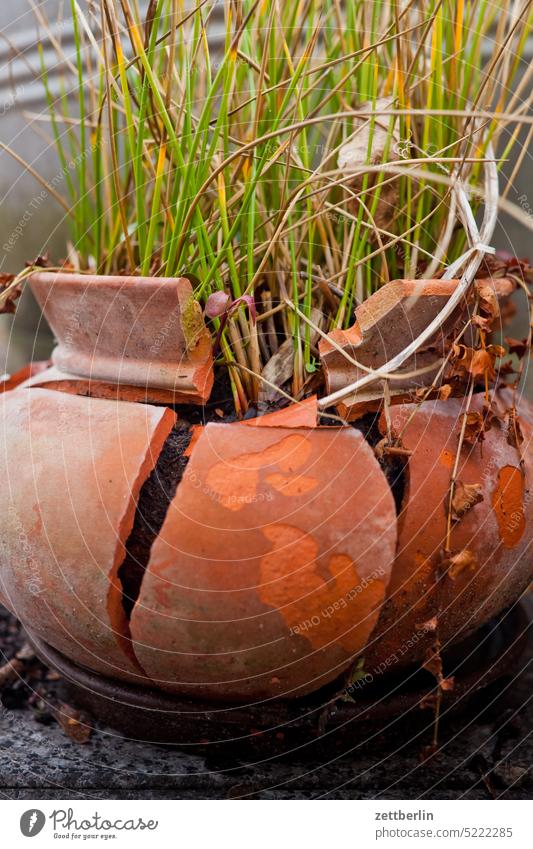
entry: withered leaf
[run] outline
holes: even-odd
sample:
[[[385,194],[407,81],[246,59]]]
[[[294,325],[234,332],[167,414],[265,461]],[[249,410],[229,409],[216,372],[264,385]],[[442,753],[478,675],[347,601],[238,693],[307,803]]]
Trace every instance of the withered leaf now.
[[[417,631],[436,632],[438,625],[438,618],[439,617],[435,616],[425,622],[421,623],[417,623],[416,626]]]
[[[47,253],[37,255],[34,260],[25,262],[25,267],[33,267],[48,268],[52,265],[49,258],[49,254]]]
[[[476,274],[477,279],[485,277],[492,278],[498,278],[505,277],[511,273],[515,273],[525,279],[530,275],[532,270],[527,259],[520,259],[505,251],[497,251],[495,255],[486,255],[483,260]]]
[[[397,119],[388,115],[372,115],[373,112],[382,112],[394,109],[394,100],[390,98],[379,98],[374,101],[367,101],[361,104],[358,109],[364,115],[354,119],[354,135],[340,147],[338,155],[338,168],[348,177],[353,174],[350,183],[357,192],[362,187],[365,165],[378,163],[397,158],[400,139]],[[397,210],[399,194],[397,180],[380,185],[379,194],[373,216],[376,226],[383,229],[389,226]],[[374,175],[367,175],[367,190],[372,191],[377,184]]]
[[[53,715],[56,720],[68,737],[77,743],[84,744],[88,742],[93,730],[82,713],[66,703],[62,703],[53,709]]]
[[[483,419],[485,432],[491,429],[493,425],[503,419],[503,417],[496,407],[493,405],[492,400],[484,400],[483,405]]]
[[[456,522],[463,518],[465,514],[477,504],[483,500],[482,488],[480,484],[466,484],[459,480],[455,482],[451,506],[452,517]]]
[[[520,360],[529,350],[528,339],[520,340],[516,339],[512,337],[505,337],[505,341],[508,346],[509,352],[511,354],[516,354]]]
[[[461,344],[454,343],[452,347],[452,360],[454,365],[467,371],[469,371],[474,353],[474,348]]]
[[[447,574],[450,579],[454,580],[462,574],[466,569],[473,570],[477,567],[477,561],[472,551],[468,549],[465,549],[457,553],[451,555],[446,562],[448,569]]]
[[[22,677],[30,664],[35,661],[35,654],[33,649],[27,641],[17,652],[14,657],[0,667],[0,689],[14,682],[18,679]]]
[[[22,282],[14,285],[15,275],[0,273],[0,314],[14,313],[16,309],[16,301],[20,296],[22,289]]]
[[[472,317],[472,324],[479,328],[485,332],[489,332],[492,327],[492,321],[490,318],[486,317],[477,314]]]
[[[419,758],[422,763],[424,763],[430,760],[438,754],[439,748],[437,743],[431,742],[423,747],[420,753]]]
[[[441,674],[438,684],[437,690],[430,692],[423,696],[420,702],[420,709],[435,709],[441,699],[442,692],[451,692],[455,687],[455,679],[453,675],[444,679]]]
[[[479,411],[469,411],[466,416],[466,423],[464,435],[464,440],[473,445],[476,441],[484,439],[484,434],[486,429],[485,425],[485,421],[482,415]]]
[[[424,695],[420,701],[419,705],[421,709],[435,709],[440,699],[440,696],[438,692],[431,692]]]
[[[491,322],[500,315],[500,312],[497,298],[495,290],[492,286],[486,285],[479,286],[477,290],[479,298],[479,307],[482,314],[488,318]]]
[[[453,363],[455,367],[463,370],[476,378],[487,378],[492,381],[495,377],[495,363],[496,359],[505,355],[505,349],[498,345],[490,345],[484,348],[477,349],[461,344],[454,344],[452,349],[453,355]]]

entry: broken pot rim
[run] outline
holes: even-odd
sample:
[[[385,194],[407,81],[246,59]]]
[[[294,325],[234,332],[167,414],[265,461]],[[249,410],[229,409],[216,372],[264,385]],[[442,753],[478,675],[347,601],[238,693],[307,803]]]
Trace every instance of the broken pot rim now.
[[[32,282],[43,284],[51,284],[61,286],[84,286],[88,287],[100,284],[108,288],[120,290],[126,286],[132,286],[159,289],[163,286],[177,285],[185,281],[192,287],[192,282],[185,274],[174,277],[141,276],[131,275],[103,275],[96,272],[86,272],[62,270],[57,271],[49,270],[34,272],[27,278],[31,287]]]

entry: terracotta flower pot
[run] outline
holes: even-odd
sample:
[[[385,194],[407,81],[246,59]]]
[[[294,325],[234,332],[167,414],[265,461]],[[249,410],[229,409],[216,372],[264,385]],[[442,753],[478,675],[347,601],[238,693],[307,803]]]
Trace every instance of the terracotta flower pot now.
[[[112,277],[84,274],[41,272],[31,275],[30,286],[58,342],[52,356],[53,368],[32,381],[36,385],[95,396],[172,403],[206,403],[213,384],[211,341],[204,324],[200,306],[193,297],[191,283],[185,278]]]
[[[107,676],[209,700],[250,701],[272,697],[288,698],[311,692],[346,673],[356,658],[364,657],[369,670],[420,660],[437,635],[445,643],[459,639],[513,602],[533,576],[528,550],[531,540],[531,444],[533,413],[526,405],[522,417],[523,443],[516,449],[504,417],[510,399],[500,396],[501,420],[496,418],[483,443],[465,444],[456,476],[471,500],[458,505],[446,558],[447,501],[462,409],[460,401],[428,402],[421,407],[406,429],[403,442],[411,452],[405,472],[405,490],[398,518],[391,487],[367,440],[354,428],[313,427],[317,412],[313,401],[249,422],[191,428],[164,407],[83,397],[25,384],[2,394],[0,473],[7,489],[6,508],[0,513],[0,590],[5,604],[39,637],[77,663]],[[413,408],[394,407],[392,427],[400,430]],[[473,411],[480,411],[481,400],[475,397]]]
[[[210,424],[196,431],[186,469],[169,506],[126,616],[124,602],[126,577],[121,572],[142,484],[147,480],[175,423],[175,413],[161,407],[89,398],[24,386],[2,395],[2,476],[8,489],[9,508],[1,512],[0,537],[4,541],[0,586],[5,604],[40,637],[75,661],[112,677],[155,683],[163,689],[219,699],[242,699],[297,695],[314,690],[343,673],[364,647],[373,631],[389,580],[396,546],[396,520],[393,496],[371,448],[356,429],[289,427],[302,421],[301,408],[265,417],[265,423]]]
[[[230,702],[301,696],[344,676],[361,657],[368,672],[422,661],[437,637],[444,646],[465,637],[513,602],[533,577],[533,561],[530,557],[533,411],[525,402],[519,409],[522,438],[511,415],[512,397],[506,392],[497,393],[493,415],[484,418],[483,395],[474,395],[465,441],[457,457],[465,400],[427,401],[418,408],[399,404],[391,408],[390,429],[403,440],[405,466],[380,464],[368,439],[355,427],[318,427],[316,398],[250,421],[192,427],[170,408],[137,401],[205,401],[213,380],[210,339],[187,280],[109,278],[45,273],[32,276],[32,287],[58,339],[51,369],[36,364],[0,386],[0,472],[7,496],[0,517],[0,598],[34,634],[75,663],[107,677],[188,696]],[[373,320],[390,321],[412,296],[405,281],[380,292]],[[427,287],[423,308],[436,310],[443,285]],[[360,317],[363,341],[379,360],[371,325]],[[331,379],[340,366],[332,351],[325,365]]]

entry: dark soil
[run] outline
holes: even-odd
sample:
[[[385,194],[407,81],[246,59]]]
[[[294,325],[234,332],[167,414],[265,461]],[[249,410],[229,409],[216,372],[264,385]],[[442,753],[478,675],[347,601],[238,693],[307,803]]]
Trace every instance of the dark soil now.
[[[378,460],[391,489],[395,503],[397,516],[401,512],[407,484],[408,468],[408,461],[402,457],[389,455],[385,454],[378,456]],[[366,414],[352,423],[353,427],[360,431],[373,450],[383,441],[383,434],[379,426],[380,412]]]
[[[147,566],[152,545],[160,531],[172,500],[188,463],[188,458],[184,456],[192,437],[192,427],[186,422],[178,420],[166,440],[155,467],[141,489],[132,530],[126,543],[126,556],[118,571],[118,576],[123,588],[123,604],[126,615],[129,618],[139,594],[144,573]]]

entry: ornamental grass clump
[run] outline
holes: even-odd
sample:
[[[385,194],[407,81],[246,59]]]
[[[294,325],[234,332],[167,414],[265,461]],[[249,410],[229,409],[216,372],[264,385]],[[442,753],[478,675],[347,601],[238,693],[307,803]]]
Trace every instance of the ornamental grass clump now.
[[[532,2],[473,0],[407,0],[301,0],[293,3],[259,0],[184,3],[179,0],[152,0],[140,9],[136,0],[70,1],[76,47],[73,55],[62,46],[39,5],[34,7],[45,38],[47,31],[62,67],[61,95],[55,96],[44,59],[40,71],[48,102],[47,126],[57,150],[68,195],[64,202],[73,240],[66,263],[80,271],[189,278],[211,324],[217,358],[228,366],[237,413],[281,387],[289,397],[300,399],[321,380],[317,344],[322,334],[353,324],[355,306],[393,278],[436,277],[468,247],[451,186],[457,178],[470,187],[473,207],[482,195],[483,166],[489,149],[496,150],[500,169],[528,118],[533,70],[521,60],[533,19]]]

